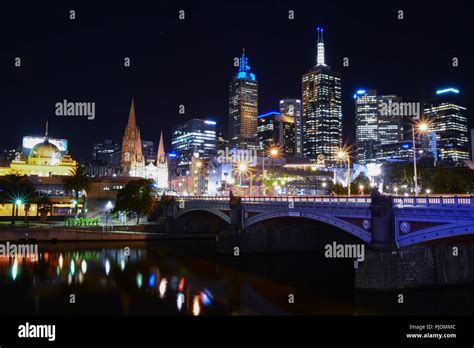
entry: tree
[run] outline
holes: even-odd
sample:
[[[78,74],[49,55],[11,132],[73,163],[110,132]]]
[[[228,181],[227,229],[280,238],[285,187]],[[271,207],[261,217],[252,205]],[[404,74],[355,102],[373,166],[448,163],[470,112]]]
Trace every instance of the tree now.
[[[31,202],[35,195],[35,190],[34,185],[30,182],[26,176],[22,176],[17,174],[9,174],[0,178],[0,200],[5,203],[12,203],[12,213],[11,224],[14,225],[15,223],[15,216],[18,212],[19,204],[27,204]],[[17,210],[15,214],[15,206]]]
[[[474,170],[464,167],[457,167],[455,168],[441,168],[437,170],[432,176],[430,180],[430,184],[431,188],[434,193],[447,194],[459,194],[474,193]]]
[[[343,195],[347,193],[347,189],[343,187],[344,186],[340,183],[335,183],[332,188],[332,192],[337,195]]]
[[[130,213],[135,213],[137,216],[137,224],[138,224],[142,215],[151,213],[153,203],[153,189],[151,180],[143,179],[136,180],[130,181],[125,185],[125,187],[118,192],[117,197],[116,205],[113,212],[123,211]]]
[[[87,175],[86,171],[84,167],[80,166],[76,168],[71,170],[71,175],[63,178],[63,183],[65,191],[74,192],[75,202],[75,215],[77,218],[78,212],[78,206],[79,192],[85,192],[86,194],[90,192],[91,184],[91,180]],[[84,198],[84,207],[86,199]]]
[[[36,202],[38,208],[37,210],[40,215],[40,221],[41,223],[45,223],[47,218],[48,213],[52,212],[53,205],[51,201],[48,197],[39,197],[36,201]]]
[[[362,172],[358,174],[358,176],[352,181],[351,186],[351,193],[355,194],[358,193],[367,194],[370,190],[370,179]],[[362,192],[359,191],[361,191],[360,187],[362,186],[363,187]]]

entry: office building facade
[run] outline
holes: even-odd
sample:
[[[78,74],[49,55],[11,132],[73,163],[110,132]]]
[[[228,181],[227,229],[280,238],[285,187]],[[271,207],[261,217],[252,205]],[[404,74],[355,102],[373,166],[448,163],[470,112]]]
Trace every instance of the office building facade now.
[[[279,103],[280,113],[284,116],[288,117],[293,118],[294,122],[294,126],[295,134],[294,136],[295,140],[295,144],[294,155],[297,157],[302,157],[303,153],[303,126],[301,104],[301,99],[282,99]]]
[[[216,122],[211,120],[197,119],[192,119],[175,126],[172,130],[172,149],[178,156],[178,166],[189,165],[191,162],[194,153],[198,153],[200,159],[208,159],[216,155],[217,142],[216,127]]]
[[[258,143],[256,140],[257,135],[258,97],[258,83],[248,64],[248,59],[245,55],[245,50],[239,61],[239,68],[229,86],[230,97],[229,102],[229,136],[230,146],[245,149],[247,148],[254,149],[258,148]]]
[[[318,28],[317,58],[316,65],[307,73],[302,76],[302,107],[303,129],[303,156],[308,157],[313,162],[324,163],[328,166],[335,166],[338,162],[337,153],[342,144],[342,118],[341,95],[341,77],[339,73],[333,71],[329,66],[325,64],[325,55],[323,37],[323,30]]]
[[[459,98],[460,90],[453,88],[447,88],[438,90],[435,97],[425,103],[424,114],[430,125],[430,130],[436,133],[439,160],[457,163],[469,159],[469,137],[467,115],[467,108],[461,105]]]

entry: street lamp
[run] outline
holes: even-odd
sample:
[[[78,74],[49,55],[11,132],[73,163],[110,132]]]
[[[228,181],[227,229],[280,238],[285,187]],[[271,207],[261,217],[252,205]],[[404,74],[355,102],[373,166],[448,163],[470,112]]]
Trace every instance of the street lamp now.
[[[267,152],[268,153],[268,157],[272,159],[276,159],[280,157],[280,149],[278,146],[274,145],[270,147]],[[265,195],[265,188],[264,181],[266,176],[265,175],[264,162],[265,164],[265,150],[263,151],[262,168],[262,195]]]
[[[240,162],[238,166],[239,176],[239,186],[242,186],[242,174],[246,172],[248,168],[247,164],[244,162]]]
[[[364,185],[359,185],[359,192],[361,196],[364,194]]]
[[[429,124],[425,121],[421,121],[421,122],[412,125],[412,150],[413,154],[414,172],[414,190],[415,196],[418,195],[418,181],[417,174],[416,157],[416,153],[415,132],[415,128],[417,128],[418,133],[425,133],[427,132],[429,128]]]
[[[350,158],[349,151],[346,149],[342,148],[338,150],[337,154],[337,158],[342,161],[346,160],[347,162],[347,175],[346,179],[347,183],[348,195],[349,197],[351,193],[350,186]]]

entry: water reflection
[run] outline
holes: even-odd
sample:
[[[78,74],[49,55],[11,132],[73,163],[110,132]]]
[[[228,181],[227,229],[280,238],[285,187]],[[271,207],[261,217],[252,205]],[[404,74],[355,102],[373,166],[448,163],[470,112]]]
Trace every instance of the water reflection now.
[[[331,314],[342,315],[385,314],[398,313],[400,306],[392,305],[393,294],[359,294],[353,290],[353,265],[350,261],[346,264],[322,258],[315,254],[244,256],[239,258],[215,256],[213,243],[199,245],[185,242],[109,244],[105,243],[43,244],[39,245],[39,255],[22,258],[0,257],[0,315],[26,315],[30,314],[63,315],[85,314],[100,315],[202,315],[265,314],[275,315],[298,314]],[[463,301],[458,307],[460,311],[472,311],[474,304],[462,295],[472,293],[472,287],[465,290],[455,290],[455,296],[449,295],[449,291],[436,292],[416,291],[409,295],[425,298],[427,293],[433,301],[424,308],[418,306],[413,314],[430,314],[434,310],[443,312],[445,303],[456,306],[456,301]],[[76,305],[69,304],[69,294],[76,294]],[[295,304],[288,304],[288,294],[295,294]],[[410,310],[408,306],[403,306],[404,310]],[[131,247],[125,254],[125,247]]]

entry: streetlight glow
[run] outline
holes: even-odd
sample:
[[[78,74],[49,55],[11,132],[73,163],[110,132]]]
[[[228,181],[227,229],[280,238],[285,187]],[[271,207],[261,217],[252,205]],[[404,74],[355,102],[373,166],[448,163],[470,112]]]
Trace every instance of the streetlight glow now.
[[[422,122],[418,124],[418,129],[420,132],[424,132],[428,131],[429,127],[429,124],[426,122]]]
[[[351,193],[350,190],[350,179],[351,175],[350,168],[350,154],[349,149],[344,147],[345,148],[341,148],[337,151],[336,155],[339,160],[344,161],[344,159],[347,163],[347,174],[346,179],[348,194],[349,197]]]
[[[247,165],[245,163],[241,163],[240,165],[239,163],[239,171],[241,172],[245,172],[247,169]]]

